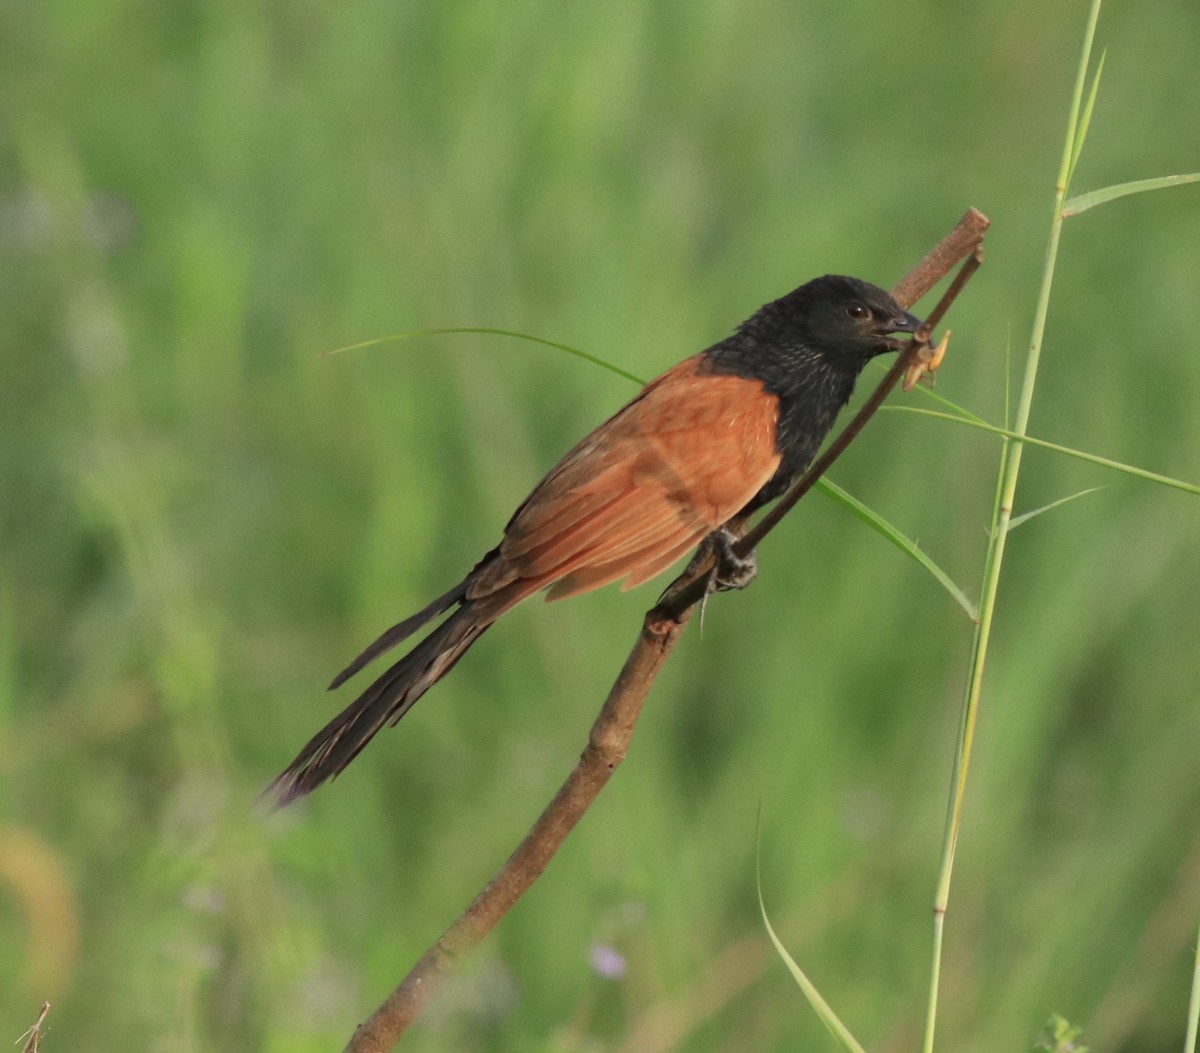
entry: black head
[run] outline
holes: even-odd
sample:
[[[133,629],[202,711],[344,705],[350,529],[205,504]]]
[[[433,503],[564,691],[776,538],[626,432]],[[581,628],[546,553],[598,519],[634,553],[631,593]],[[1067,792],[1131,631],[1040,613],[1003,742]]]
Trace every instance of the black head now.
[[[827,275],[813,280],[761,308],[730,337],[705,351],[705,368],[719,374],[731,374],[760,381],[764,390],[779,398],[774,444],[782,457],[775,475],[745,508],[749,511],[778,496],[807,467],[843,406],[848,402],[862,368],[875,356],[904,346],[893,334],[915,332],[923,323],[900,307],[885,290],[851,277]]]
[[[811,281],[762,309],[761,314],[769,314],[785,333],[825,356],[864,361],[879,354],[900,349],[904,344],[892,334],[916,332],[922,322],[898,305],[888,292],[874,285],[851,277],[827,275]]]
[[[769,392],[789,397],[803,393],[806,399],[829,402],[835,411],[848,400],[860,372],[872,357],[905,346],[894,334],[916,332],[922,321],[900,307],[886,290],[852,277],[828,275],[812,280],[780,298],[763,306],[730,337],[706,350],[707,367],[715,372],[736,374],[761,380]]]

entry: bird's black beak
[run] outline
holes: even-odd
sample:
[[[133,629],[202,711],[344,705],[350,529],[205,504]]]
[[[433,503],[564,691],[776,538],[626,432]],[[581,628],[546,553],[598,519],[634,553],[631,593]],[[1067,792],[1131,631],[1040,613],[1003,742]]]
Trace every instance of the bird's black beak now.
[[[909,312],[903,312],[890,322],[888,329],[884,331],[888,333],[898,332],[915,333],[924,323]]]
[[[914,333],[924,324],[921,320],[907,311],[902,311],[899,315],[895,316],[878,330],[882,339],[882,346],[888,350],[898,351],[905,347],[905,342],[895,338],[890,334],[899,333]]]

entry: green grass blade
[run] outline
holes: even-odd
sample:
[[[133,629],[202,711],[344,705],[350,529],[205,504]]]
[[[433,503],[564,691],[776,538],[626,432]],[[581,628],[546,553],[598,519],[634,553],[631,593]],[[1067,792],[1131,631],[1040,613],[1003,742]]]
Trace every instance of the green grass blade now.
[[[1091,120],[1097,96],[1102,71],[1107,53],[1105,49],[1100,56],[1075,134],[1067,180],[1068,187],[1074,175],[1075,167],[1084,145]]]
[[[847,1053],[865,1053],[863,1048],[840,1020],[784,946],[772,927],[763,902],[760,887],[759,892],[759,904],[765,928],[775,949],[788,968],[797,984],[829,1031]]]
[[[918,385],[917,389],[926,397],[966,419],[974,420],[980,423],[987,423],[983,418],[943,397],[925,385]]]
[[[1085,495],[1098,491],[1105,487],[1092,487],[1061,498],[1034,510],[1010,519],[1008,526],[1010,532],[1020,525],[1044,513],[1061,506]]]
[[[983,418],[977,416],[969,410],[955,403],[939,394],[927,384],[921,383],[913,389],[916,393],[939,404],[945,408],[965,418],[976,420],[985,423]],[[887,367],[878,363],[875,368],[879,370],[881,376]]]
[[[961,588],[913,541],[889,522],[826,477],[816,483],[819,489],[927,570],[943,587],[973,621],[977,619],[977,610]]]
[[[1200,172],[1159,177],[1128,182],[1107,187],[1074,196],[1067,201],[1062,212],[1063,217],[1074,216],[1107,202],[1135,194],[1188,184],[1200,181]]]
[[[1200,486],[1145,470],[1134,466],[1037,438],[976,420],[916,407],[904,406],[885,407],[897,411],[913,413],[957,423],[1012,439],[1018,439],[1027,445],[1046,449],[1162,485],[1200,496]]]
[[[1003,417],[1006,427],[1010,426],[1012,418],[1011,411],[1011,323],[1006,336],[1005,353],[1004,400],[1004,410]]]
[[[1184,1048],[1184,1053],[1197,1053],[1197,1040],[1200,1029],[1200,932],[1197,936],[1196,952],[1187,1020],[1187,1029]]]
[[[927,569],[943,586],[972,620],[977,616],[974,606],[952,579],[909,539],[881,516],[828,480],[819,480],[817,488],[840,504]],[[527,341],[568,353],[640,385],[645,384],[645,380],[605,360],[576,348],[530,334],[489,327],[443,327],[402,332],[355,343],[323,352],[322,357],[330,356],[426,336],[454,334],[499,335]],[[926,395],[964,418],[978,421],[981,425],[986,423],[961,407],[923,387]]]
[[[756,882],[760,912],[768,935],[776,951],[791,973],[795,981],[814,1010],[838,1043],[848,1053],[865,1053],[863,1048],[788,952],[777,935],[766,912],[762,891],[760,858],[756,854]]]
[[[1082,142],[1079,136],[1080,120],[1088,69],[1102,0],[1092,0],[1089,11],[1082,49],[1070,106],[1063,152],[1056,187],[1056,206],[1061,205],[1061,200],[1067,191],[1071,174],[1078,158],[1077,143],[1081,150]]]
[[[448,327],[407,331],[359,342],[323,352],[321,357],[329,357],[333,355],[426,336],[450,334],[476,334],[505,336],[527,341],[559,350],[589,362],[640,385],[644,384],[645,380],[603,359],[573,347],[532,335],[498,328],[478,327]]]

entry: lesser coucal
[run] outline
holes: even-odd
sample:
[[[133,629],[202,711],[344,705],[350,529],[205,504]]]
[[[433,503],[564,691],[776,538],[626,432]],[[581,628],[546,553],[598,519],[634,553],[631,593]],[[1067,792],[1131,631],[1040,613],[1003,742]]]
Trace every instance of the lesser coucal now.
[[[893,334],[914,332],[921,323],[877,286],[845,276],[825,275],[760,308],[729,337],[681,363],[648,384],[637,397],[571,449],[533,490],[508,522],[500,544],[484,556],[459,584],[406,620],[387,630],[334,679],[331,689],[453,607],[447,618],[311,739],[271,787],[279,803],[287,803],[341,772],[385,724],[395,724],[504,612],[544,588],[552,601],[623,579],[627,589],[660,574],[699,543],[783,493],[807,468],[870,358],[903,346]]]

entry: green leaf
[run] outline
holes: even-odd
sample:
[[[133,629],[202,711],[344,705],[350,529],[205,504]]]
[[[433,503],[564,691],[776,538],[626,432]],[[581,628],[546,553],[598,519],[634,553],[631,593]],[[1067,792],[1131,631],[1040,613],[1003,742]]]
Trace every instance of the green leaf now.
[[[1046,512],[1086,495],[1097,491],[1105,487],[1092,487],[1064,497],[1054,501],[1039,508],[1010,519],[1008,526],[1010,532],[1018,526]]]
[[[919,384],[916,389],[926,397],[959,415],[966,419],[974,420],[981,423],[986,423],[983,418],[979,417],[963,407],[959,406],[930,388]]]
[[[1184,1046],[1184,1053],[1196,1053],[1198,1034],[1200,1034],[1200,938],[1196,942],[1196,948],[1187,1016],[1187,1027]]]
[[[1077,162],[1082,151],[1092,116],[1096,100],[1102,71],[1107,53],[1106,49],[1102,52],[1098,62],[1073,142],[1070,164],[1067,177],[1067,186],[1069,187]]]
[[[1053,1014],[1039,1033],[1032,1048],[1033,1053],[1088,1053],[1088,1047],[1078,1043],[1078,1039],[1082,1032],[1081,1028],[1073,1026],[1059,1014]]]
[[[936,392],[933,388],[925,384],[919,384],[913,390],[921,396],[933,401],[963,417],[985,423],[985,421],[964,407],[960,406]],[[875,367],[881,375],[888,367],[877,361]]]
[[[1159,177],[1123,183],[1074,196],[1065,203],[1062,213],[1063,217],[1074,216],[1097,206],[1119,198],[1131,195],[1200,181],[1200,172]]]
[[[962,590],[919,546],[886,520],[827,478],[823,478],[816,484],[819,489],[926,569],[946,590],[973,622],[977,620],[978,611]]]
[[[1069,185],[1071,172],[1077,159],[1077,145],[1082,146],[1079,138],[1080,116],[1092,48],[1102,0],[1092,0],[1090,7],[1078,69],[1072,94],[1066,133],[1056,187],[1057,201],[1061,201]],[[1054,269],[1050,260],[1049,271]]]
[[[883,408],[894,411],[913,413],[953,422],[1019,441],[1029,445],[1046,449],[1115,470],[1145,480],[1200,496],[1200,486],[1152,472],[1096,455],[1036,438],[972,419],[915,407],[897,405]]]
[[[761,915],[768,935],[776,951],[791,973],[795,981],[818,1016],[846,1053],[865,1053],[863,1048],[825,1000],[783,945],[772,926],[766,911],[762,893],[760,857],[756,856],[756,882]]]
[[[503,329],[480,327],[450,327],[407,331],[360,342],[323,352],[322,357],[373,347],[387,343],[434,335],[451,334],[477,334],[506,336],[535,343],[562,351],[589,362],[640,385],[646,383],[643,379],[603,359],[573,347],[528,334]]]

